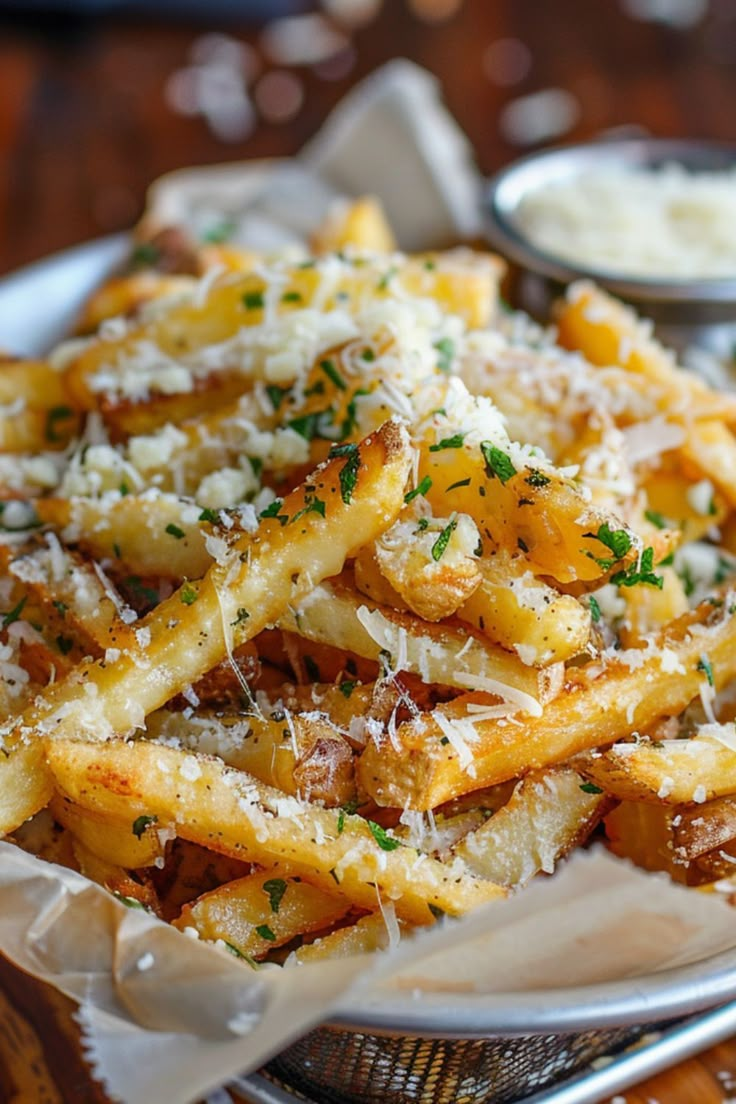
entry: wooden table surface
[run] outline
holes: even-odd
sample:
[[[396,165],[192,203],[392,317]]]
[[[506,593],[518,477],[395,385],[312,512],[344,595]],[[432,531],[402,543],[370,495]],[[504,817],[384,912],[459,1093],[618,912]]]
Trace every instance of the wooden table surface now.
[[[481,170],[487,174],[529,149],[507,109],[517,99],[545,89],[564,90],[568,118],[555,140],[579,140],[623,127],[660,136],[694,136],[736,141],[736,1],[727,0],[554,0],[385,0],[376,17],[350,33],[352,44],[329,73],[306,65],[290,69],[292,95],[302,93],[302,106],[278,125],[260,120],[246,140],[223,142],[202,117],[179,114],[171,106],[171,75],[190,66],[192,46],[207,32],[222,31],[256,48],[262,75],[280,68],[262,47],[258,27],[193,25],[114,18],[99,20],[0,16],[0,273],[60,248],[131,225],[141,212],[146,185],[159,174],[184,165],[295,153],[354,82],[394,55],[410,57],[440,77],[448,105],[473,142]],[[37,999],[26,981],[0,963],[0,1102],[103,1102],[79,1059],[71,1058],[69,1006],[60,998],[51,1004]],[[624,1095],[629,1104],[717,1104],[736,1093],[736,1042],[728,1042]],[[416,14],[455,6],[456,13],[441,23]],[[633,17],[647,11],[659,11],[660,21]]]

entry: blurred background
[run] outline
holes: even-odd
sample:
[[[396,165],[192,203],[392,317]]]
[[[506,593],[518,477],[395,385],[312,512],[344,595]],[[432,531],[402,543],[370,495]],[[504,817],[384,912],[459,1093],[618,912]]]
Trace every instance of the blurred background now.
[[[473,144],[480,169],[487,175],[517,156],[544,145],[605,134],[687,136],[736,141],[736,0],[433,0],[140,0],[136,4],[119,0],[0,0],[0,273],[59,248],[133,225],[141,213],[147,184],[164,172],[187,165],[294,154],[319,128],[326,115],[352,85],[391,57],[409,57],[440,78],[446,103]]]

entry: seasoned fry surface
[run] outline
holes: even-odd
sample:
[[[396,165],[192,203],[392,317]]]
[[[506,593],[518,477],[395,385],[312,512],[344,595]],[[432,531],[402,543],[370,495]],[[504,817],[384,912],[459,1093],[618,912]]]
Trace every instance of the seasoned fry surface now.
[[[525,318],[498,310],[498,259],[464,250],[408,257],[397,253],[379,204],[366,198],[338,212],[314,235],[314,255],[260,257],[229,244],[188,246],[177,275],[140,267],[116,275],[88,302],[78,336],[41,361],[0,363],[2,406],[19,412],[0,421],[0,709],[0,829],[21,845],[73,867],[117,895],[248,962],[306,962],[387,947],[445,914],[457,915],[519,889],[599,830],[615,852],[693,886],[721,876],[736,854],[736,736],[732,689],[736,676],[736,451],[733,403],[684,371],[624,307],[589,285],[573,288],[558,313],[560,344]]]

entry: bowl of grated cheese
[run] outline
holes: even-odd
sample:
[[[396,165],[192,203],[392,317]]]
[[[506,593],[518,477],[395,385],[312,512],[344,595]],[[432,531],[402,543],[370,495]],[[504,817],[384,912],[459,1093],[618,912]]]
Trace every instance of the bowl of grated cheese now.
[[[663,340],[681,350],[696,344],[731,359],[736,341],[736,146],[693,140],[636,139],[600,141],[549,149],[522,159],[502,170],[491,180],[488,193],[488,233],[494,245],[517,266],[517,298],[532,314],[545,315],[563,285],[587,276],[644,312],[653,320]]]

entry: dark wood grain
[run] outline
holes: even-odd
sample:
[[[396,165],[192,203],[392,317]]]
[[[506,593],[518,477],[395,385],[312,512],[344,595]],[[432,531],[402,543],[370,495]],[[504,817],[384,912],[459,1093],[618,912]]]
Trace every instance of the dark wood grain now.
[[[214,137],[202,119],[177,116],[165,101],[166,77],[186,63],[189,49],[203,29],[185,25],[114,21],[0,22],[0,270],[5,271],[57,248],[130,225],[141,211],[146,185],[159,174],[183,165],[296,153],[351,84],[394,55],[409,56],[441,78],[448,104],[472,140],[482,171],[489,173],[522,151],[499,133],[498,117],[505,104],[520,95],[548,87],[567,88],[580,102],[580,119],[564,140],[587,138],[602,130],[635,124],[661,136],[698,135],[725,140],[736,140],[736,116],[727,108],[736,94],[736,6],[729,0],[713,0],[708,18],[687,31],[629,18],[618,0],[555,0],[555,4],[529,0],[466,0],[457,15],[441,26],[419,22],[403,0],[386,0],[379,18],[355,34],[357,61],[350,75],[338,81],[321,80],[310,68],[297,70],[305,85],[305,102],[298,115],[283,126],[260,125],[246,142],[227,144]],[[490,42],[509,37],[521,40],[530,49],[532,65],[521,83],[500,87],[484,74],[483,55]],[[257,28],[229,27],[229,32],[255,46],[258,42]]]

